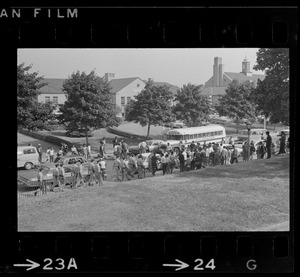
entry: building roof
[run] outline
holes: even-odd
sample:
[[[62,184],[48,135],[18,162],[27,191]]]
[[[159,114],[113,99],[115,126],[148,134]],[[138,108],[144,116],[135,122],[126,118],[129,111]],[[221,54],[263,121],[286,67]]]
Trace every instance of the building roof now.
[[[202,88],[201,93],[203,95],[210,95],[214,96],[215,95],[225,95],[225,91],[227,87],[205,87],[207,88]]]
[[[48,83],[48,84],[41,88],[40,91],[43,94],[65,94],[62,90],[63,83],[66,79],[50,78],[43,78],[45,79],[41,82]],[[141,79],[138,77],[132,77],[132,78],[112,79],[110,83],[111,83],[112,90],[111,91],[112,93],[116,93],[128,85],[132,82],[137,79]]]
[[[248,80],[251,81],[257,81],[259,79],[264,81],[265,75],[257,74],[252,74],[252,76],[246,76],[246,75],[242,73],[224,72],[225,75],[232,80],[236,80],[240,82],[244,82]]]
[[[112,88],[111,93],[116,93],[137,79],[140,79],[142,81],[139,77],[132,77],[130,78],[112,79],[110,82]]]
[[[65,79],[44,78],[42,82],[43,83],[47,83],[47,85],[43,86],[39,91],[43,94],[64,94],[64,92],[62,91],[63,81],[64,83]]]

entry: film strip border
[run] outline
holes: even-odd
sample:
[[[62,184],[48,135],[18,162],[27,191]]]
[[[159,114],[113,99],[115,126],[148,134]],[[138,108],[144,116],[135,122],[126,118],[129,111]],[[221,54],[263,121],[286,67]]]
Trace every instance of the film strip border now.
[[[215,8],[130,8],[99,8],[24,8],[2,9],[1,26],[1,36],[5,35],[10,41],[21,47],[28,47],[32,46],[39,47],[247,47],[279,47],[296,46],[297,25],[296,27],[297,9],[293,8],[241,8],[237,9]]]
[[[25,271],[26,267],[21,267],[26,259],[29,268],[30,264],[35,264],[37,268],[32,268],[32,271],[45,272],[70,271],[91,272],[103,272],[107,271],[122,272],[134,271],[143,272],[156,272],[160,271],[165,272],[184,271],[195,272],[199,270],[211,272],[293,272],[293,250],[291,237],[283,233],[275,233],[271,235],[267,233],[243,234],[233,234],[219,233],[215,234],[179,233],[166,234],[162,233],[153,233],[149,234],[133,233],[94,234],[88,233],[83,236],[79,234],[61,234],[57,235],[48,233],[45,235],[21,235],[15,243],[14,264],[6,269],[8,272]]]
[[[155,9],[78,8],[77,17],[67,17],[67,9],[50,8],[51,17],[47,17],[48,9],[41,8],[41,17],[32,17],[33,8],[26,8],[20,17],[13,18],[8,13],[8,18],[0,18],[0,34],[4,42],[4,48],[10,48],[9,54],[16,53],[11,48],[26,47],[101,47],[254,47],[291,47],[291,57],[296,52],[297,40],[297,12],[294,8],[276,9],[261,8],[237,9],[195,9],[191,8],[179,9]],[[89,272],[110,271],[120,272],[133,271],[173,272],[192,271],[197,274],[197,270],[210,271],[229,272],[292,272],[294,267],[293,233],[270,233],[236,234],[220,232],[216,234],[180,233],[153,233],[147,234],[121,233],[77,234],[77,233],[14,234],[9,241],[9,253],[3,268],[3,272],[28,271],[40,271],[44,272],[73,271]],[[36,267],[32,268],[32,261]]]

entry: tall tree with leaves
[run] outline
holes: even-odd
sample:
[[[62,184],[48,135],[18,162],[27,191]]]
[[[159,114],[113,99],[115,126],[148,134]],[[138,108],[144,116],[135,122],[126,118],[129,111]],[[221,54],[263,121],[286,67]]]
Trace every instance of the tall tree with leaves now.
[[[63,91],[65,92],[67,100],[60,108],[61,113],[58,118],[61,123],[65,124],[67,130],[84,130],[86,137],[86,144],[88,144],[88,132],[100,128],[104,128],[112,126],[118,126],[122,120],[117,117],[115,108],[111,101],[110,87],[108,82],[103,78],[96,75],[93,70],[90,74],[77,72],[72,74],[63,84]]]
[[[153,126],[162,125],[163,123],[167,123],[173,120],[174,118],[169,102],[173,97],[167,86],[154,86],[152,81],[147,82],[145,87],[127,106],[125,116],[125,120],[134,122],[138,123],[142,126],[148,126],[147,131],[147,138],[149,137],[150,131],[150,127]]]
[[[38,72],[29,73],[29,72],[33,65],[27,66],[23,63],[17,66],[17,118],[18,128],[24,128],[31,131],[34,131],[46,129],[49,127],[48,121],[54,118],[53,110],[54,112],[55,106],[51,103],[38,103],[38,96],[41,92],[38,90],[48,83],[42,83],[44,77],[38,76]]]
[[[254,86],[248,81],[240,84],[237,80],[233,80],[228,86],[225,90],[226,94],[219,98],[219,102],[216,107],[216,111],[218,112],[220,116],[227,116],[236,120],[237,126],[241,119],[246,119],[253,122],[255,118],[256,114],[256,106],[251,97],[251,93]]]
[[[201,95],[201,85],[194,85],[189,83],[183,86],[177,93],[175,100],[178,103],[174,106],[173,111],[175,115],[178,120],[182,120],[187,126],[201,126],[202,120],[207,120],[212,111],[210,103],[208,97],[204,95]]]
[[[267,117],[269,117],[271,122],[276,123],[281,122],[289,125],[289,93],[290,89],[289,66],[289,49],[285,48],[261,48],[257,53],[257,63],[254,67],[255,70],[265,70],[266,76],[263,82],[259,80],[256,89],[253,90],[252,96],[256,104],[259,111]]]

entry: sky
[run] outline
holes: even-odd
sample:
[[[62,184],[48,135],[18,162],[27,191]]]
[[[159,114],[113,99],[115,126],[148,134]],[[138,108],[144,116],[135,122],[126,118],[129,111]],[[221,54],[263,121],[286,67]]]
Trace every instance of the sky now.
[[[256,55],[258,48],[172,48],[126,49],[61,49],[57,48],[47,49],[42,49],[18,49],[18,64],[32,65],[31,72],[37,72],[45,78],[68,78],[72,73],[77,71],[89,73],[94,69],[98,76],[103,77],[105,73],[115,73],[115,78],[139,77],[144,80],[151,78],[158,82],[166,82],[181,87],[185,84],[190,83],[198,85],[203,84],[211,78],[213,74],[214,57],[221,57],[225,72],[242,72],[242,62],[246,56],[250,64],[251,71],[256,74],[264,74],[260,71],[254,71],[253,67],[256,63]]]

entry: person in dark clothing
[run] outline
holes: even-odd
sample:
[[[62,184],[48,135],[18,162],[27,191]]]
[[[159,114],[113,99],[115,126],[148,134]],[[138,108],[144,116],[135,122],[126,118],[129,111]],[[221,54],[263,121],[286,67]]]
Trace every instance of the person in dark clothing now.
[[[157,157],[155,153],[154,152],[153,150],[152,152],[151,161],[151,166],[152,174],[154,177],[157,170]]]
[[[269,131],[266,131],[267,138],[266,141],[267,159],[271,158],[271,150],[272,138],[269,133]]]
[[[184,170],[184,166],[185,162],[183,152],[182,150],[179,155],[180,168],[180,172],[183,172]]]
[[[117,144],[118,146],[119,142],[118,137],[114,137],[116,138],[112,141],[113,147],[114,148]]]
[[[281,137],[280,140],[280,149],[278,154],[284,154],[286,153],[285,149],[285,145],[286,137],[284,132],[282,131]]]

